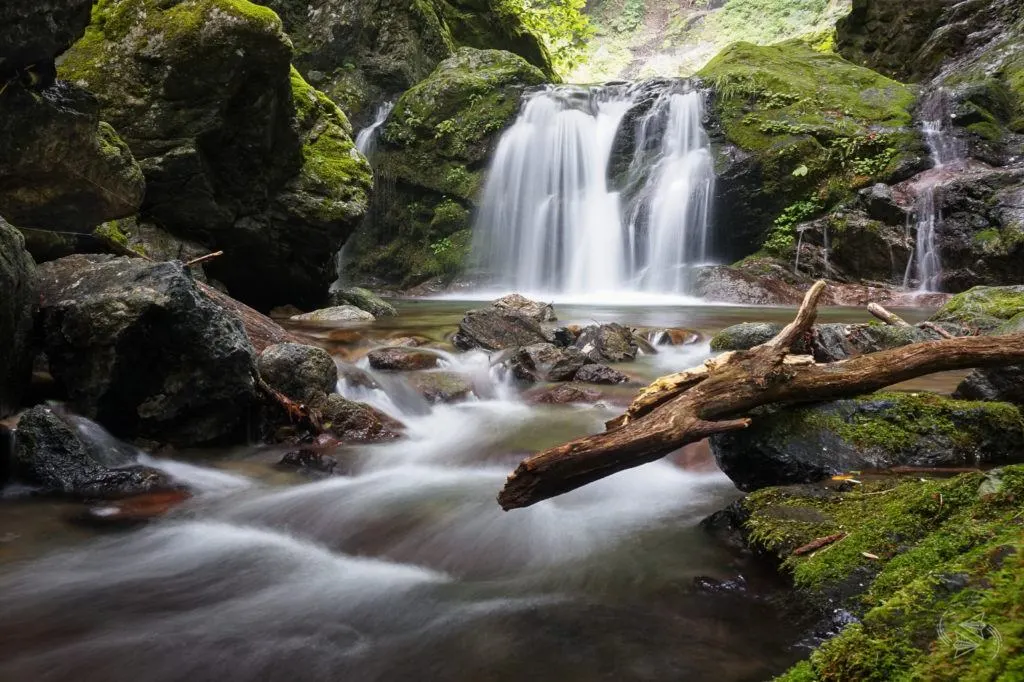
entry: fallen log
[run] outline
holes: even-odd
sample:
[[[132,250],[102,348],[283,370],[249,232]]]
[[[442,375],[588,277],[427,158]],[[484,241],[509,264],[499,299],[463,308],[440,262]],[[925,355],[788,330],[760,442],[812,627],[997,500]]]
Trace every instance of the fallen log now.
[[[867,305],[868,312],[873,316],[891,326],[908,327],[912,326],[900,317],[877,303],[872,302]]]
[[[641,391],[624,415],[608,423],[606,432],[571,441],[528,457],[511,473],[497,499],[504,510],[525,507],[570,491],[613,474],[658,459],[687,444],[714,434],[748,427],[751,418],[743,416],[755,407],[768,404],[813,402],[859,395],[927,374],[950,370],[1024,362],[1024,334],[980,337],[962,337],[923,342],[830,363],[816,363],[808,357],[789,355],[794,342],[811,328],[825,283],[818,281],[808,292],[793,321],[769,342],[745,351],[734,351],[710,360],[702,367],[663,377]]]

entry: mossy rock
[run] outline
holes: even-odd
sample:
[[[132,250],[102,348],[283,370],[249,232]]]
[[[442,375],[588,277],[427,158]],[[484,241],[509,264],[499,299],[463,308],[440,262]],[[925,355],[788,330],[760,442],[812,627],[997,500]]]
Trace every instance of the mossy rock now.
[[[546,75],[520,57],[503,51],[462,48],[452,57],[442,62],[428,78],[401,95],[384,126],[381,141],[374,158],[380,192],[371,215],[352,245],[352,259],[345,272],[358,280],[376,278],[411,286],[433,277],[453,278],[461,272],[471,244],[470,220],[490,153],[500,134],[518,114],[522,89],[544,83]]]
[[[1024,311],[1024,285],[991,287],[979,286],[954,296],[929,319],[936,322],[950,322],[983,332],[992,332]]]
[[[1024,569],[1024,466],[1012,465],[986,473],[969,473],[951,479],[925,480],[918,477],[869,480],[842,493],[838,486],[790,486],[758,491],[714,519],[720,527],[724,516],[738,529],[751,547],[777,558],[802,595],[831,611],[840,604],[859,618],[778,679],[788,681],[878,681],[923,679],[962,680],[1017,680],[1023,671],[1020,655],[1024,633],[1024,583],[1019,579]],[[797,555],[793,551],[815,540],[832,536],[840,539]]]
[[[1016,407],[1007,403],[960,401],[929,394],[883,393],[861,398],[847,399],[798,408],[760,409],[749,429],[713,436],[710,444],[720,467],[742,490],[752,490],[772,485],[811,482],[853,470],[882,469],[897,466],[971,466],[981,463],[1004,463],[1024,460],[1024,421]]]
[[[818,203],[823,209],[851,196],[854,191],[878,181],[903,180],[926,163],[926,154],[910,117],[916,96],[911,88],[831,54],[818,52],[798,40],[767,46],[737,43],[725,49],[697,74],[712,88],[713,139],[719,177],[715,207],[717,219],[737,227],[727,254],[732,261],[752,253],[765,239],[770,228],[786,207],[801,201]]]
[[[541,40],[527,29],[510,4],[492,0],[416,0],[410,3],[391,0],[321,0],[311,3],[306,0],[265,0],[264,4],[278,12],[295,44],[296,64],[302,73],[324,91],[361,124],[368,123],[375,104],[393,97],[428,77],[439,63],[454,54],[459,47],[496,48],[518,54],[545,74],[547,80],[556,80],[549,56]]]
[[[713,351],[747,350],[764,343],[773,338],[783,329],[783,325],[776,323],[767,323],[749,322],[730,326],[720,331],[711,339],[710,346]]]
[[[367,289],[358,287],[344,287],[332,291],[329,298],[330,305],[334,306],[343,305],[352,305],[377,317],[397,316],[398,312],[395,307]]]
[[[371,182],[369,166],[352,144],[350,124],[339,108],[291,68],[292,44],[273,10],[242,0],[188,0],[170,3],[157,0],[100,0],[93,8],[92,22],[85,35],[67,54],[59,69],[62,76],[97,93],[105,119],[118,128],[143,168],[147,186],[141,217],[159,224],[174,235],[226,252],[208,267],[237,297],[262,309],[287,302],[309,307],[321,303],[334,276],[334,255],[365,214]]]

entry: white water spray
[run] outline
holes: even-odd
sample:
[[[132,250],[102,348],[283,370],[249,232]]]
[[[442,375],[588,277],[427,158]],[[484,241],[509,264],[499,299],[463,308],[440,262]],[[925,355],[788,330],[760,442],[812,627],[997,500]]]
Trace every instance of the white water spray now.
[[[530,96],[515,124],[502,136],[489,171],[476,224],[474,252],[482,268],[501,277],[501,284],[518,290],[581,294],[630,291],[677,293],[686,291],[686,267],[706,262],[709,248],[708,222],[713,173],[708,137],[701,125],[703,98],[697,91],[684,92],[683,82],[671,82],[653,101],[640,99],[645,91],[634,86],[549,87]],[[628,202],[609,183],[609,172],[617,150],[616,139],[630,109],[646,104],[650,109],[636,118],[633,155],[624,183],[632,195]]]

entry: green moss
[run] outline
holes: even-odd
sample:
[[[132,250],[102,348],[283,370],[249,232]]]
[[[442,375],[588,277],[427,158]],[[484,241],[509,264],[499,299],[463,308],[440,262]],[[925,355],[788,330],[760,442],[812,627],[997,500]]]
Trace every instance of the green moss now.
[[[1024,286],[985,287],[980,286],[956,295],[932,316],[931,321],[956,323],[986,332],[998,327],[1005,321],[1024,311]]]
[[[915,679],[1012,680],[1022,668],[1019,653],[1024,642],[1024,504],[1024,466],[1010,466],[987,474],[968,474],[945,480],[896,479],[868,482],[849,493],[805,495],[798,489],[776,489],[757,492],[744,503],[752,513],[750,524],[769,550],[786,557],[783,564],[803,589],[820,590],[846,582],[855,574],[866,589],[848,603],[863,615],[862,622],[849,626],[779,680],[910,680]],[[792,549],[811,539],[836,532],[848,533],[841,540],[802,557],[791,556]],[[972,651],[956,650],[974,626],[963,624],[980,623]],[[815,514],[813,523],[791,520]]]
[[[1000,141],[1003,137],[1003,133],[999,126],[990,122],[979,122],[967,126],[967,130],[987,140],[994,142]]]

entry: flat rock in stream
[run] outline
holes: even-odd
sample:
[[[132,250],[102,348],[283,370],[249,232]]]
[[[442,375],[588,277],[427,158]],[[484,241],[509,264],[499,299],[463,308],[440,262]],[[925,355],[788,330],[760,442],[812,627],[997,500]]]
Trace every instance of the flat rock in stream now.
[[[575,347],[560,348],[550,343],[537,343],[517,349],[505,362],[515,378],[524,382],[545,381],[570,381],[582,367],[592,361]]]
[[[397,346],[375,349],[367,354],[368,362],[372,368],[380,370],[388,370],[405,371],[429,369],[438,367],[442,358],[437,353],[424,349]]]
[[[91,448],[80,436],[74,425],[48,407],[38,405],[28,410],[19,420],[16,432],[14,454],[14,474],[16,479],[40,488],[40,493],[84,499],[117,499],[176,487],[165,474],[157,470],[125,461],[122,466],[112,467],[98,461],[91,452]]]
[[[473,396],[474,387],[471,380],[466,376],[454,371],[420,371],[410,373],[405,377],[410,386],[421,395],[430,403],[453,403],[468,399]]]
[[[606,365],[594,363],[585,365],[577,371],[574,377],[574,381],[585,383],[608,385],[626,383],[630,382],[631,378],[627,375],[617,370]]]
[[[574,344],[575,348],[594,362],[620,362],[634,360],[639,350],[639,346],[632,330],[618,323],[609,323],[598,325],[591,325],[584,328],[579,332]]]
[[[353,305],[340,305],[316,310],[311,312],[294,315],[289,319],[296,321],[313,322],[371,322],[376,319],[374,315]]]

